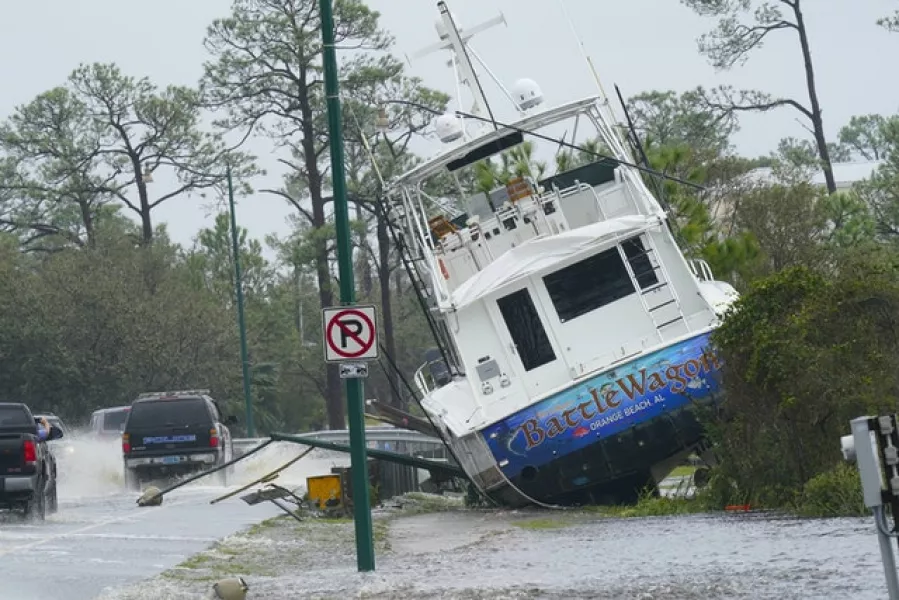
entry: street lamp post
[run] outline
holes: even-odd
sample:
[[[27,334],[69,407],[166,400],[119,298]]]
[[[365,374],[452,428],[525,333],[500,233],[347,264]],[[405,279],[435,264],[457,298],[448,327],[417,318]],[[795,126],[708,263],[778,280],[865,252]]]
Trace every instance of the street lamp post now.
[[[230,213],[230,225],[235,273],[235,287],[237,302],[242,368],[243,386],[245,405],[247,436],[251,438],[255,437],[255,431],[252,407],[246,329],[244,309],[244,302],[242,280],[242,275],[239,258],[239,243],[236,222],[234,194],[230,164],[227,168],[227,179]]]
[[[320,6],[323,46],[323,66],[329,130],[333,194],[341,304],[347,306],[355,304],[355,296],[351,238],[350,233],[342,136],[341,109],[339,97],[338,75],[335,51],[335,35],[331,0],[320,0]],[[373,571],[375,567],[365,433],[363,383],[361,379],[349,377],[346,381],[347,412],[350,434],[352,491],[358,571]]]

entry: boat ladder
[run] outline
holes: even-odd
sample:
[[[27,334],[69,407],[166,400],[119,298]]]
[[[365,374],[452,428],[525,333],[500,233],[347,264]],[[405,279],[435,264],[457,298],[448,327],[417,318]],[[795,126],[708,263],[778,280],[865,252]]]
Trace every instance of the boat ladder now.
[[[643,243],[643,251],[629,255],[620,242],[617,247],[629,275],[639,295],[641,303],[645,311],[650,317],[659,335],[661,341],[664,341],[663,330],[680,322],[687,323],[676,291],[671,284],[669,274],[657,253],[655,245],[651,237],[647,235],[641,235],[636,238]],[[674,305],[678,314],[660,321],[657,317],[658,310]],[[663,297],[660,302],[650,303],[648,297],[663,289],[668,289],[670,297]],[[660,274],[652,278],[654,282],[643,285],[641,279],[645,280],[650,273]],[[649,269],[646,269],[647,262],[639,264],[641,258],[647,258]],[[638,274],[635,269],[641,269]]]

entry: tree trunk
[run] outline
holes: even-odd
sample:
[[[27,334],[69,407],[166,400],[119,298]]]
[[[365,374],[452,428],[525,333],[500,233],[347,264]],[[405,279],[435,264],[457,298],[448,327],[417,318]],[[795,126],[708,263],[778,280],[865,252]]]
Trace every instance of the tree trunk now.
[[[90,247],[95,247],[95,237],[93,216],[90,203],[85,201],[79,201],[79,207],[83,225],[85,229],[86,244]]]
[[[396,362],[396,351],[390,280],[390,238],[386,216],[379,210],[377,214],[376,231],[378,250],[378,278],[380,285],[381,307],[385,349],[392,362]],[[391,385],[391,391],[396,390],[402,391],[397,374],[391,368],[387,375]],[[401,397],[391,394],[394,399],[393,405],[402,410],[406,410],[405,403]]]
[[[836,184],[831,161],[824,131],[822,113],[817,93],[814,71],[808,39],[803,16],[800,6],[800,0],[796,0],[793,6],[803,57],[808,91],[812,116],[811,117],[815,139],[822,165],[828,192],[832,194],[836,192]]]
[[[142,233],[141,239],[142,245],[148,245],[152,242],[153,236],[153,232],[151,216],[151,209],[149,201],[146,183],[144,179],[139,157],[133,154],[130,157],[134,174],[138,192]]]
[[[369,301],[373,295],[373,275],[368,246],[367,232],[364,227],[361,231],[359,243],[357,250],[357,263],[359,267],[361,288],[362,297]],[[356,218],[360,223],[364,223],[364,216],[362,207],[360,203],[356,202],[355,206],[356,210]]]
[[[300,109],[302,116],[302,128],[303,136],[302,143],[309,193],[312,206],[312,228],[318,231],[326,225],[325,212],[325,201],[322,195],[322,178],[317,161],[315,145],[316,136],[313,126],[313,116],[306,86],[301,86],[298,93]],[[346,429],[346,416],[341,382],[336,364],[327,363],[326,368],[325,397],[329,429]],[[321,309],[334,306],[334,299],[327,241],[319,236],[316,242],[315,255],[316,271]],[[305,82],[305,72],[301,76]]]

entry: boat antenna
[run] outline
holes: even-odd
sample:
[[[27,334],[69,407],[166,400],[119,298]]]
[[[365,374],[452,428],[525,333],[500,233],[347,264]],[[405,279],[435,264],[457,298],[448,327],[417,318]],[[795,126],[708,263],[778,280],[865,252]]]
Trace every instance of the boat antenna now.
[[[473,99],[472,113],[481,117],[485,115],[489,116],[489,120],[483,122],[494,124],[494,128],[498,129],[491,106],[488,101],[483,87],[476,73],[467,44],[473,35],[496,25],[505,23],[505,19],[502,14],[481,24],[465,29],[461,34],[445,1],[441,0],[437,3],[440,14],[440,20],[437,26],[440,41],[419,51],[413,55],[414,59],[437,51],[447,49],[453,51],[452,66],[462,72],[456,80],[462,79],[472,93]]]
[[[461,66],[469,86],[475,98],[475,102],[472,112],[478,114],[482,105],[486,110],[495,129],[498,129],[493,113],[479,78],[476,73],[465,43],[462,39],[453,17],[444,1],[440,0],[438,6],[448,35],[455,51],[460,60]]]
[[[611,107],[611,104],[603,86],[597,70],[592,59],[588,53],[582,39],[579,34],[569,13],[566,5],[565,0],[559,0],[560,7],[578,47],[581,54],[586,63],[595,82],[601,98],[603,107],[608,111],[611,122],[613,126],[612,130],[614,134],[614,127],[623,128]],[[636,151],[631,155],[636,158]]]
[[[582,40],[579,36],[565,4],[565,0],[560,0],[560,4],[562,12],[567,22],[578,45],[580,51],[589,69],[604,100],[608,103],[607,97],[596,69],[591,58],[587,52]]]

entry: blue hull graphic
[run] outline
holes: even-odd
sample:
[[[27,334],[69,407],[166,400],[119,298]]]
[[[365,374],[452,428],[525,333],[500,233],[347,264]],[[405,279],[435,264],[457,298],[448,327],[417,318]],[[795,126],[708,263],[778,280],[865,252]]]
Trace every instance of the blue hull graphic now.
[[[508,478],[517,477],[526,467],[539,468],[565,456],[693,402],[709,399],[719,391],[721,363],[710,348],[709,333],[705,333],[615,367],[522,410],[485,429],[482,433],[493,455]]]

